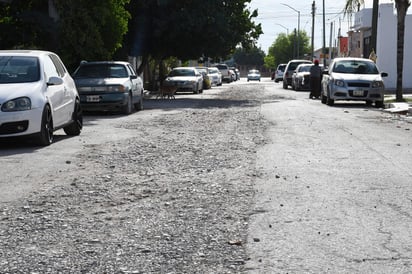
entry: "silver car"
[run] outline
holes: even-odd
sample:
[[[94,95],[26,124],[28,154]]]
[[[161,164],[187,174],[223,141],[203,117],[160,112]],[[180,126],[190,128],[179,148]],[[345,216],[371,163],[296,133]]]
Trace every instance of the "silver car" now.
[[[193,67],[176,67],[171,71],[163,83],[164,86],[176,86],[178,91],[188,91],[192,92],[196,94],[203,92],[203,77],[201,73],[197,69]]]
[[[119,110],[124,114],[128,114],[132,113],[133,109],[139,110],[143,110],[143,102],[144,92],[142,79],[136,73],[129,62],[117,61],[97,61],[95,62],[82,62],[73,75],[74,80],[80,96],[81,104],[84,110],[104,111]]]
[[[345,58],[335,58],[330,65],[328,70],[324,71],[323,75],[322,84],[321,99],[322,103],[329,105],[333,105],[336,100],[346,100],[365,101],[370,106],[373,102],[376,107],[382,107],[384,100],[384,92],[385,88],[382,78],[388,76],[388,74],[384,72],[380,73],[376,65],[372,60],[363,58],[343,57]]]

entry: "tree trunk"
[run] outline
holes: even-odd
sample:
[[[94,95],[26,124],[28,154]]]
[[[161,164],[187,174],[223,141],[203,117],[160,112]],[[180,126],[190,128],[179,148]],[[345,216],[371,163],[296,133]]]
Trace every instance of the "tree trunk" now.
[[[404,48],[404,43],[405,21],[406,14],[408,8],[410,4],[408,0],[396,0],[397,18],[397,71],[396,94],[396,101],[399,102],[403,101],[403,70]]]
[[[370,45],[371,52],[373,49],[376,53],[377,49],[377,32],[378,18],[379,4],[379,0],[373,0],[372,17],[372,29]]]

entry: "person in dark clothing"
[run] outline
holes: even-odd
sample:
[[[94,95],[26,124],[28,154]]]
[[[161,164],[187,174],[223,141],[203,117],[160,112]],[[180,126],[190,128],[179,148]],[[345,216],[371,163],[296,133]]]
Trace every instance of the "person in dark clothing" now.
[[[314,96],[317,100],[320,96],[321,88],[321,81],[322,71],[319,65],[319,61],[315,59],[314,64],[310,69],[310,89],[311,89],[309,97],[312,100]]]

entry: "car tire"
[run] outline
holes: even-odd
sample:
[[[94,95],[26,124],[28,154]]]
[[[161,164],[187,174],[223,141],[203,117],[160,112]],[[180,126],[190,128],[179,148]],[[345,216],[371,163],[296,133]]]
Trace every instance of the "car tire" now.
[[[138,102],[138,104],[137,102],[134,106],[137,111],[139,111],[143,110],[143,96],[144,98],[143,91],[140,96],[140,98]]]
[[[383,108],[384,106],[384,102],[382,101],[375,101],[375,107],[378,108]]]
[[[326,104],[329,106],[333,106],[334,104],[334,100],[330,98],[330,96],[329,92],[327,93]]]
[[[322,92],[321,97],[321,102],[322,104],[326,104],[327,100],[327,98]]]
[[[287,81],[283,81],[283,89],[288,89]]]
[[[51,109],[49,105],[46,105],[43,110],[41,122],[41,126],[40,131],[37,135],[36,138],[36,143],[41,146],[46,146],[50,145],[53,141],[54,136],[53,135],[53,130],[54,132],[53,125],[53,121],[52,116]]]
[[[83,113],[80,105],[80,101],[76,98],[74,109],[74,111],[72,115],[72,122],[67,126],[63,128],[63,129],[66,134],[67,135],[72,136],[76,136],[80,134],[83,126]]]
[[[198,94],[199,93],[198,90],[198,86],[196,85],[193,91],[193,94]]]
[[[122,111],[123,114],[127,115],[131,114],[133,109],[132,110],[133,106],[132,101],[132,97],[129,93],[128,99],[125,105],[123,106]]]

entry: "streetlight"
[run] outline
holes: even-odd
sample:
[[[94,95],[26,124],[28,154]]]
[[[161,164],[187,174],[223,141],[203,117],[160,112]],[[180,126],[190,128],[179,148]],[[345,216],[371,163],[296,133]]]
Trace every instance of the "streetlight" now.
[[[299,54],[300,40],[299,36],[300,38],[300,11],[299,11],[287,4],[283,3],[280,3],[283,5],[290,8],[291,9],[298,13],[298,29],[297,46],[297,55],[299,59]]]
[[[287,28],[281,24],[277,23],[275,23],[275,24],[280,26],[285,29],[286,29],[287,33],[287,37],[289,35],[288,28]]]

